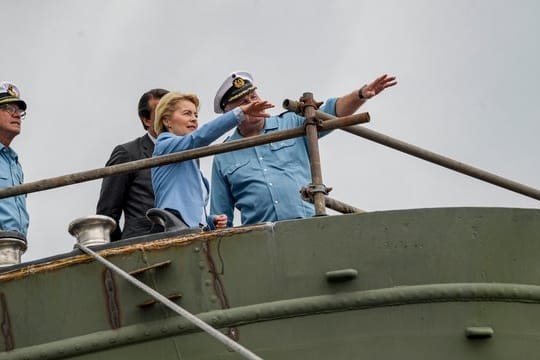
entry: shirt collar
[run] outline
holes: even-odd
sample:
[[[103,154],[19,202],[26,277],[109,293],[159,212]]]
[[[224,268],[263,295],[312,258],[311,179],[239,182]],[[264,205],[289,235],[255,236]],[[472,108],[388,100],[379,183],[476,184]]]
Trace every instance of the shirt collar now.
[[[18,159],[18,155],[17,154],[12,148],[8,147],[1,143],[0,144],[0,152],[1,152],[5,153],[9,155],[13,158],[17,160]]]
[[[271,116],[273,117],[266,118],[265,121],[264,132],[266,132],[269,130],[274,130],[278,129],[279,125],[278,124],[278,117],[276,116]]]
[[[265,119],[265,124],[261,133],[261,134],[265,134],[269,131],[275,130],[279,128],[278,119],[278,117],[274,116],[272,116]],[[239,132],[237,127],[234,132],[227,140],[233,140],[240,139],[244,138]]]
[[[152,136],[153,135],[149,133],[151,132],[147,132],[147,134],[151,141],[155,144],[156,140],[156,138]]]

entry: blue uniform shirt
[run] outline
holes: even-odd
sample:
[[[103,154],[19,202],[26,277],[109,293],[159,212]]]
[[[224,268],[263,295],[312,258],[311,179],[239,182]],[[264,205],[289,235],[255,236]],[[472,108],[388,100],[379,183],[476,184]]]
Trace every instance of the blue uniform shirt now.
[[[26,207],[26,195],[19,195],[17,196],[0,199],[0,230],[16,231],[26,236],[29,223],[29,216]],[[18,157],[16,152],[0,143],[0,189],[22,184],[24,180],[22,168],[18,161]]]
[[[302,200],[299,192],[301,188],[311,183],[311,176],[306,138],[302,136],[286,140],[216,155],[214,158],[212,172],[211,213],[218,214],[222,213],[228,215],[228,225],[232,227],[234,211],[234,207],[241,211],[241,224],[252,224],[270,221],[309,217],[314,215],[314,209],[313,205]],[[273,132],[303,126],[304,118],[291,112],[279,116],[273,116],[266,119],[261,135]],[[335,116],[335,108],[337,99],[329,99],[320,110]],[[243,138],[237,130],[226,141],[234,140]]]

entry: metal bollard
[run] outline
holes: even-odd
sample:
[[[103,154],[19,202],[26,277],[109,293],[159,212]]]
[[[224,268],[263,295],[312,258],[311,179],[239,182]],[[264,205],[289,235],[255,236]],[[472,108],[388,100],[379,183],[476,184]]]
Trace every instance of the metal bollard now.
[[[26,251],[27,247],[26,237],[22,234],[18,232],[14,231],[0,231],[0,267],[15,265],[21,263],[21,255]]]
[[[69,223],[68,232],[77,239],[77,242],[86,246],[95,246],[110,243],[110,234],[116,227],[115,221],[110,217],[102,215],[93,215],[76,219]]]

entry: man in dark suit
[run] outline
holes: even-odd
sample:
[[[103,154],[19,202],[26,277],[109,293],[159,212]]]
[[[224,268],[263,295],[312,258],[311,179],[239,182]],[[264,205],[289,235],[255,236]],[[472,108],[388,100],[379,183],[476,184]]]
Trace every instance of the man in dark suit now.
[[[110,176],[103,179],[100,195],[97,206],[96,214],[109,216],[116,221],[117,227],[111,235],[111,241],[149,234],[156,231],[155,227],[145,216],[147,210],[154,207],[154,195],[151,181],[150,168],[138,171],[119,175]],[[147,134],[132,141],[115,147],[105,166],[108,166],[152,157],[156,135],[154,131],[154,117],[155,109],[160,99],[169,91],[162,89],[152,89],[142,95],[139,101],[138,108],[139,117]],[[119,222],[123,212],[124,216],[124,227],[121,231]]]

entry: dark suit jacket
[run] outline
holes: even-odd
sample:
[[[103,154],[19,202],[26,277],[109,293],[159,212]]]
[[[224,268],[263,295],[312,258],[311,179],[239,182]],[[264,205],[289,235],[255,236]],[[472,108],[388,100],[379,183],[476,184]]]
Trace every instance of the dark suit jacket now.
[[[152,223],[146,218],[145,214],[148,209],[154,207],[154,195],[152,187],[150,169],[145,169],[139,171],[118,175],[110,176],[103,179],[100,195],[97,206],[96,214],[111,216],[119,225],[120,216],[124,213],[124,228],[120,231],[119,226],[111,235],[111,241],[152,233]],[[132,141],[115,147],[105,166],[108,166],[151,157],[154,149],[154,144],[147,134]]]

